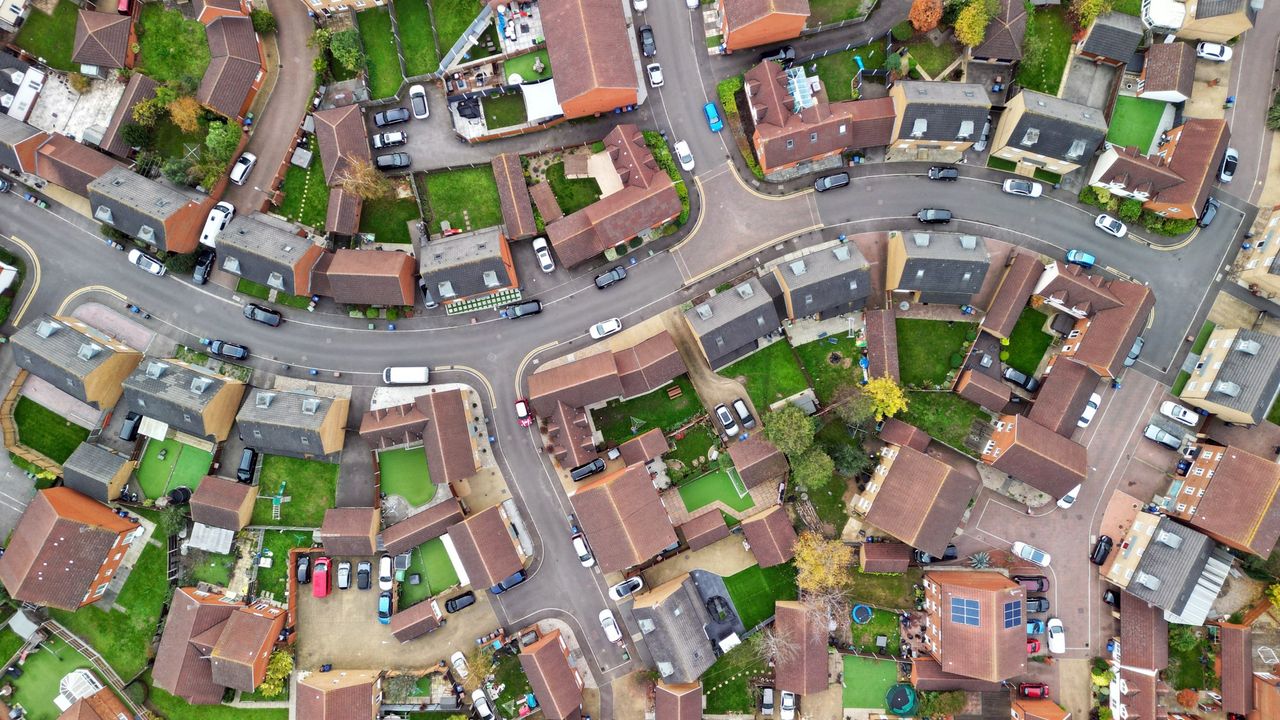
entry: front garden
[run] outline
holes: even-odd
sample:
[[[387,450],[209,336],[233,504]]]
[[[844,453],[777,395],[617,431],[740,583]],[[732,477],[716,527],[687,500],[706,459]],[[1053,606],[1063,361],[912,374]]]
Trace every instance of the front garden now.
[[[473,168],[464,168],[415,176],[420,192],[426,199],[431,218],[429,230],[439,233],[441,221],[449,222],[450,227],[465,230],[488,228],[502,223],[501,205],[496,184],[491,167],[486,165]]]
[[[251,525],[315,528],[322,524],[325,511],[335,506],[336,487],[340,465],[275,455],[265,455],[262,460],[259,476],[259,493],[251,519]],[[272,514],[273,497],[279,495],[288,498],[280,503],[280,515],[277,520]]]
[[[1197,222],[1196,218],[1178,219],[1164,217],[1142,207],[1142,202],[1136,199],[1120,197],[1103,188],[1085,186],[1079,193],[1078,198],[1081,203],[1096,207],[1130,224],[1139,224],[1148,231],[1164,236],[1175,237],[1187,234],[1195,227]]]
[[[754,406],[759,413],[765,412],[771,404],[805,390],[809,385],[790,344],[785,340],[779,340],[721,369],[718,374],[730,378],[741,378]]]
[[[948,375],[961,366],[969,345],[976,336],[976,325],[965,322],[897,318],[896,323],[898,339],[899,370],[903,387],[936,387],[948,383]]]
[[[310,298],[306,296],[298,296],[289,294],[252,281],[245,278],[239,278],[236,289],[237,293],[263,300],[267,300],[282,305],[298,309],[307,309],[310,304]],[[320,227],[324,227],[322,222]]]
[[[703,411],[700,401],[687,375],[680,375],[670,384],[644,395],[624,401],[610,401],[606,407],[592,410],[594,425],[602,434],[607,446],[616,446],[640,433],[656,428],[670,432],[682,427]],[[680,389],[680,394],[673,398],[668,395],[672,387]]]
[[[74,423],[25,396],[20,396],[14,408],[13,419],[20,443],[60,464],[65,462],[80,444],[86,440],[89,434],[89,430]]]

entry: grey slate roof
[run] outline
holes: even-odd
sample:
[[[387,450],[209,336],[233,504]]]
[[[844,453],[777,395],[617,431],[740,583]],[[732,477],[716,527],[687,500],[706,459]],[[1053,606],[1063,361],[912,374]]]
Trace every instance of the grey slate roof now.
[[[701,674],[713,664],[716,658],[712,645],[704,628],[711,620],[692,577],[686,574],[679,586],[654,605],[634,606],[634,616],[660,672],[670,670],[670,674],[664,673],[663,680],[670,683],[696,682]],[[660,587],[651,592],[662,592]]]
[[[1235,340],[1229,348],[1206,348],[1199,359],[1208,367],[1217,362],[1222,363],[1210,392],[1206,394],[1206,400],[1248,413],[1256,424],[1265,418],[1280,389],[1280,337],[1243,329],[1236,333]],[[1251,354],[1242,349],[1242,340],[1245,347],[1257,342],[1257,354]],[[1193,371],[1192,380],[1198,379]]]
[[[291,294],[300,294],[295,286],[295,266],[314,244],[309,240],[265,220],[261,213],[249,215],[236,215],[224,230],[217,237],[218,262],[222,268],[254,282],[276,288]],[[279,275],[279,279],[273,278],[273,273]]]
[[[938,301],[943,298],[967,298],[980,291],[989,268],[990,256],[985,246],[985,240],[979,236],[943,233],[909,232],[902,235],[907,258],[897,288],[921,292],[923,302]]]
[[[492,227],[431,241],[420,253],[420,273],[438,299],[463,298],[488,292],[509,286],[513,283],[503,257],[503,239],[500,227]]]
[[[13,147],[42,131],[26,123],[0,112],[0,165],[18,170],[19,160]],[[4,78],[4,73],[0,72],[0,78]],[[5,91],[1,87],[0,91]]]
[[[225,385],[225,381],[217,376],[201,372],[173,361],[146,360],[123,382],[124,392],[118,410],[131,410],[198,437],[208,437],[201,412]]]
[[[766,290],[759,279],[753,278],[729,290],[721,293],[685,312],[685,316],[702,346],[714,370],[754,349],[758,339],[778,330],[781,323],[773,298]]]
[[[124,464],[129,461],[127,457],[116,453],[102,446],[86,442],[82,442],[63,465],[63,476],[65,485],[87,496],[104,503],[115,499],[108,496],[108,484]]]
[[[854,244],[846,243],[835,247],[808,253],[802,257],[776,266],[775,273],[780,275],[790,297],[792,312],[797,318],[820,314],[838,314],[862,308],[873,291],[868,263]]]
[[[1080,165],[1085,165],[1106,137],[1108,126],[1101,110],[1034,91],[1022,90],[1022,94],[1026,109],[1009,136],[1008,145],[1031,152]]]
[[[1217,551],[1215,542],[1206,535],[1163,516],[1136,567],[1126,588],[1127,592],[1148,603],[1175,615],[1180,614],[1200,582],[1208,564],[1216,557],[1220,561],[1226,551]],[[1154,590],[1143,582],[1143,574],[1159,578]],[[1166,533],[1176,539],[1171,541],[1179,546],[1175,548],[1160,540]]]
[[[1195,18],[1200,19],[1210,18],[1239,12],[1247,7],[1247,0],[1202,0],[1195,6]]]
[[[990,109],[990,102],[984,87],[976,84],[941,82],[905,81],[901,83],[907,107],[901,109],[902,122],[897,139],[928,140],[941,142],[959,140],[973,142],[978,140]]]
[[[1127,62],[1137,50],[1144,37],[1144,30],[1141,20],[1137,17],[1117,12],[1111,12],[1097,17],[1082,45],[1081,51],[1087,53],[1123,62]]]
[[[324,454],[320,430],[334,404],[333,398],[298,392],[287,392],[256,388],[249,393],[236,418],[240,438],[249,445],[263,452],[295,456]]]
[[[84,381],[91,373],[114,356],[115,352],[109,345],[106,338],[88,335],[45,314],[35,321],[27,323],[11,336],[9,340],[17,365],[83,402],[88,402]]]
[[[89,197],[94,219],[107,224],[126,234],[143,240],[165,250],[165,220],[184,207],[193,200],[179,191],[120,167],[111,170],[88,184]],[[143,238],[141,232],[144,226],[149,227],[154,235],[151,239]]]

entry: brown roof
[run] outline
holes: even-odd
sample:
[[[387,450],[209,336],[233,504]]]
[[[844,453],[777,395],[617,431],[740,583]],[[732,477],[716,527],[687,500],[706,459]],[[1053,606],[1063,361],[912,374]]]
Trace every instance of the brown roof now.
[[[375,720],[379,705],[373,702],[377,692],[380,672],[371,670],[339,670],[321,673],[313,672],[297,682],[297,713],[299,717],[317,720]]]
[[[1059,357],[1055,361],[1050,372],[1043,377],[1042,386],[1027,417],[1061,435],[1070,437],[1075,429],[1090,395],[1094,393],[1101,379],[1092,369],[1067,357]]]
[[[961,372],[955,386],[955,392],[964,398],[994,412],[1002,412],[1009,402],[1012,394],[1011,389],[1002,381],[995,377],[974,369],[966,369]]]
[[[283,608],[272,607],[270,613],[259,614],[251,608],[240,608],[228,618],[210,655],[213,683],[251,693],[265,677],[265,657],[273,646],[285,619]]]
[[[664,330],[629,347],[613,352],[623,397],[635,397],[659,388],[685,373],[687,369],[670,334]]]
[[[1253,688],[1258,720],[1277,720],[1280,716],[1280,677],[1272,673],[1255,673]]]
[[[528,377],[529,400],[535,412],[541,416],[548,416],[554,411],[556,402],[562,402],[572,407],[582,407],[623,395],[614,354],[609,352],[602,352],[549,368],[543,368]]]
[[[827,623],[799,601],[776,601],[774,630],[779,639],[793,647],[793,652],[780,654],[774,665],[775,685],[779,691],[787,691],[802,695],[822,692],[828,688]]]
[[[64,712],[58,716],[58,720],[117,720],[130,717],[130,712],[116,695],[110,687],[104,687],[96,693],[78,700]]]
[[[692,550],[698,550],[708,546],[719,540],[729,536],[730,532],[722,512],[717,509],[712,509],[698,515],[677,527],[679,533]]]
[[[625,465],[645,463],[670,451],[671,448],[661,428],[654,428],[621,444],[618,449]]]
[[[265,602],[246,607],[243,603],[227,600],[222,594],[205,592],[190,587],[178,589],[174,594],[153,667],[153,678],[156,686],[193,704],[219,704],[227,686],[251,692],[265,675],[266,659],[285,620],[285,609]]]
[[[435,630],[441,623],[441,619],[436,615],[437,609],[432,601],[427,600],[418,603],[393,614],[391,618],[390,626],[393,636],[401,643],[407,642]]]
[[[233,120],[238,117],[262,69],[262,61],[258,39],[249,17],[241,15],[230,15],[217,18],[204,27],[210,51],[210,61],[197,91],[197,99],[203,104]]]
[[[464,519],[463,512],[459,501],[451,497],[386,528],[383,532],[383,540],[386,552],[393,555],[401,554],[440,536],[444,535],[448,528]]]
[[[72,63],[109,68],[124,68],[128,57],[132,19],[132,15],[123,15],[113,12],[98,12],[80,9],[77,18],[72,57]]]
[[[621,4],[610,0],[560,0],[541,6],[542,24],[551,66],[557,68],[556,93],[561,105],[598,90],[637,91],[638,83],[635,67],[629,53],[619,51],[632,46]]]
[[[977,493],[980,483],[978,478],[957,472],[942,460],[909,447],[899,447],[896,455],[866,516],[868,522],[907,544],[925,551],[934,556],[942,556],[961,521],[970,501]]]
[[[471,416],[465,398],[460,390],[455,389],[442,392],[434,392],[414,399],[429,419],[423,437],[429,468],[435,482],[458,482],[474,475],[477,469],[470,433]]]
[[[562,402],[557,402],[548,418],[546,434],[551,447],[551,452],[562,467],[573,468],[591,461],[598,457],[587,412],[582,407],[574,407]]]
[[[1131,720],[1146,720],[1150,718],[1161,720],[1166,716],[1159,705],[1157,677],[1136,671],[1122,665],[1119,674],[1119,678],[1127,687],[1128,693],[1121,698],[1121,703],[1126,707],[1127,717]]]
[[[782,505],[776,505],[770,509],[749,518],[740,524],[751,551],[760,567],[764,568],[781,564],[791,559],[794,555],[794,546],[797,536],[789,516]]]
[[[474,588],[487,588],[512,575],[523,567],[522,560],[514,545],[511,531],[499,506],[492,506],[451,527],[447,530]]]
[[[879,437],[886,443],[907,447],[923,452],[929,447],[930,437],[924,430],[894,418],[886,418],[879,432]]]
[[[1215,119],[1191,118],[1185,122],[1172,157],[1169,161],[1169,168],[1184,180],[1183,184],[1171,188],[1155,198],[1159,202],[1189,205],[1198,214],[1216,180],[1217,172],[1228,143],[1230,132],[1225,119]]]
[[[507,239],[517,240],[536,235],[536,226],[528,189],[519,156],[514,153],[504,153],[492,158],[491,165],[496,182]]]
[[[1001,338],[1008,338],[1027,304],[1036,284],[1044,270],[1044,264],[1033,254],[1021,251],[1015,251],[1008,264],[1000,284],[981,323],[981,328],[989,333]]]
[[[361,437],[375,444],[378,449],[386,449],[422,441],[429,421],[423,403],[419,403],[416,397],[414,402],[368,411],[362,415],[359,431]]]
[[[564,217],[564,213],[560,207],[549,182],[544,181],[533,184],[529,190],[530,195],[545,223],[551,223]]]
[[[377,551],[376,538],[380,523],[380,511],[376,508],[341,507],[326,509],[318,537],[327,551],[333,555],[352,555],[363,556],[372,555]]]
[[[861,571],[869,573],[905,573],[908,569],[912,556],[912,548],[905,544],[897,542],[882,542],[868,543],[864,542],[860,547],[859,558]]]
[[[255,487],[216,476],[206,476],[195,490],[190,501],[191,516],[193,521],[209,526],[237,531],[243,529],[244,525],[240,520],[239,514],[247,499],[256,496]]]
[[[313,112],[315,132],[323,165],[326,184],[335,185],[348,170],[351,164],[371,162],[372,154],[366,135],[366,129],[360,105],[352,105]]]
[[[1121,613],[1120,630],[1124,662],[1126,666],[1155,671],[1166,669],[1168,663],[1168,624],[1164,617],[1164,611],[1127,592],[1121,592]]]
[[[1012,704],[1012,711],[1017,713],[1016,717],[1022,720],[1066,720],[1070,714],[1050,699],[1032,699],[1016,697]]]
[[[643,465],[632,465],[625,468],[604,474],[576,489],[570,499],[591,544],[602,572],[620,571],[648,560],[665,548],[677,542],[676,535],[650,476]]]
[[[316,266],[314,283],[317,294],[329,296],[339,303],[350,304],[398,306],[412,306],[416,301],[414,280],[416,268],[413,256],[401,251],[339,249],[331,254],[325,254]]]
[[[740,29],[752,23],[775,14],[787,14],[805,16],[809,16],[809,5],[808,0],[725,0],[721,5],[729,32]]]
[[[956,690],[975,692],[998,692],[1006,690],[1000,681],[988,681],[947,672],[942,667],[936,660],[923,656],[912,660],[911,683],[919,692],[936,692]]]
[[[518,658],[547,720],[566,720],[580,714],[583,697],[581,680],[577,672],[567,659],[568,650],[559,630],[555,630],[529,645],[522,648]]]
[[[900,381],[897,344],[896,320],[892,310],[869,310],[864,313],[868,356],[868,372],[871,377],[891,376],[895,381]]]
[[[1117,281],[1111,285],[1111,291],[1122,300],[1123,306],[1100,312],[1093,316],[1073,356],[1078,361],[1095,367],[1108,369],[1113,378],[1123,369],[1123,363],[1136,338],[1144,329],[1156,300],[1149,287],[1135,282]]]
[[[1261,556],[1267,556],[1280,540],[1280,504],[1277,500],[1277,494],[1280,490],[1280,464],[1258,456],[1236,447],[1226,447],[1217,465],[1191,520],[1193,526],[1230,545]]]
[[[1252,686],[1253,682],[1253,667],[1252,662],[1253,646],[1250,627],[1225,622],[1220,624],[1221,653],[1221,688],[1223,710],[1229,714],[1246,715],[1254,708]]]
[[[1083,446],[1023,416],[1007,415],[1001,421],[1014,423],[1015,441],[990,465],[1056,498],[1064,496],[1068,491],[1084,481],[1087,468],[1086,450]]]
[[[999,13],[991,19],[987,25],[983,42],[971,51],[971,56],[975,58],[991,58],[1010,61],[1016,61],[1022,59],[1022,43],[1026,34],[1027,14],[1024,3],[1019,0],[1001,0]]]
[[[136,104],[153,98],[158,84],[149,77],[141,73],[133,73],[130,77],[123,95],[117,104],[100,145],[103,150],[118,157],[127,157],[132,149],[119,134],[124,125],[133,123],[132,111]]]
[[[1154,43],[1146,52],[1142,76],[1144,83],[1139,95],[1157,92],[1165,92],[1174,91],[1190,99],[1193,90],[1196,59],[1192,45],[1184,42]]]
[[[763,483],[779,479],[785,476],[789,469],[789,464],[784,454],[760,434],[753,435],[744,441],[731,444],[728,449],[728,453],[740,477],[747,488],[751,488]]]
[[[701,720],[702,716],[703,695],[701,683],[668,684],[659,681],[654,688],[655,720]]]
[[[1023,673],[1026,665],[1025,628],[1022,622],[1007,628],[1004,622],[1004,604],[1011,602],[1021,602],[1026,598],[1022,588],[998,571],[965,571],[927,572],[925,580],[937,585],[940,607],[930,612],[930,623],[937,626],[937,647],[933,653],[945,671],[996,683]],[[952,599],[976,600],[978,604],[978,623],[974,625],[955,621],[951,612]]]
[[[99,151],[61,134],[52,134],[37,148],[35,174],[48,181],[86,198],[89,184],[113,168],[127,168],[122,163]]]
[[[1118,157],[1111,165],[1105,168],[1099,178],[1104,183],[1120,183],[1130,190],[1146,192],[1153,197],[1159,197],[1163,191],[1181,184],[1183,180],[1161,158],[1151,159],[1141,153],[1138,148],[1131,146],[1122,148],[1114,147]]]
[[[1109,284],[1102,275],[1088,275],[1078,266],[1057,261],[1050,266],[1052,275],[1037,292],[1040,296],[1053,300],[1063,307],[1071,308],[1085,314],[1089,314],[1120,305],[1120,300],[1111,292]]]
[[[348,193],[342,187],[338,186],[330,189],[325,225],[324,229],[329,232],[345,235],[354,235],[358,232],[362,213],[362,201],[360,197],[352,193]]]
[[[14,599],[73,611],[80,606],[98,573],[121,534],[134,530],[137,525],[117,515],[106,506],[69,488],[59,487],[39,491],[22,514],[0,561],[0,580]],[[74,538],[76,542],[64,542],[63,538]]]

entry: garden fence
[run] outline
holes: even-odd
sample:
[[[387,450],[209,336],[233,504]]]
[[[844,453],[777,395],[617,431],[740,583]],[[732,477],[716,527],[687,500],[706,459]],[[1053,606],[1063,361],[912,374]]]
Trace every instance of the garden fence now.
[[[469,43],[478,40],[490,20],[493,11],[489,4],[484,4],[478,16],[468,27],[441,60],[437,75],[443,75],[446,71],[462,53]]]

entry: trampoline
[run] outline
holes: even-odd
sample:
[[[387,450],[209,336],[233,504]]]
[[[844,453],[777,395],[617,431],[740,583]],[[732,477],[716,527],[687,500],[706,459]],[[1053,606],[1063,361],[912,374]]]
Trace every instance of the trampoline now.
[[[863,604],[856,604],[851,610],[851,618],[856,624],[863,625],[869,622],[873,615],[873,609]]]
[[[917,708],[918,698],[914,688],[909,685],[899,683],[894,685],[886,692],[885,701],[887,709],[896,715],[903,716],[908,716],[913,714]]]

